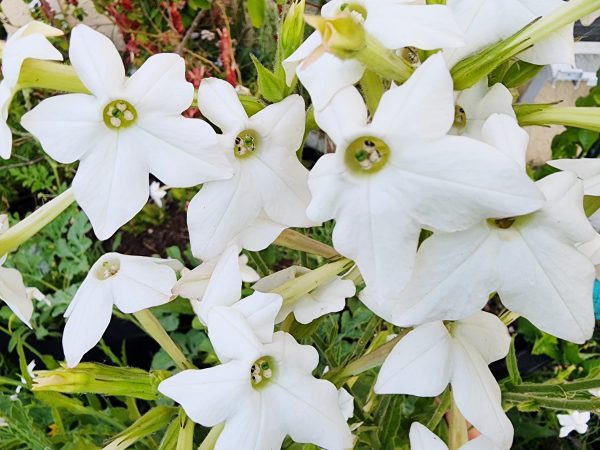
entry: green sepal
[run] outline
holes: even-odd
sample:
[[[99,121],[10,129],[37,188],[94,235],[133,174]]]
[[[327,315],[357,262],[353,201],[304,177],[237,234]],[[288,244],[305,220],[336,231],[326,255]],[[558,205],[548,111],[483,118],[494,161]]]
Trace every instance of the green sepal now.
[[[257,71],[257,79],[259,94],[266,100],[272,103],[280,102],[286,95],[286,90],[285,80],[279,78],[271,71],[264,66],[255,56],[251,54],[251,59]]]

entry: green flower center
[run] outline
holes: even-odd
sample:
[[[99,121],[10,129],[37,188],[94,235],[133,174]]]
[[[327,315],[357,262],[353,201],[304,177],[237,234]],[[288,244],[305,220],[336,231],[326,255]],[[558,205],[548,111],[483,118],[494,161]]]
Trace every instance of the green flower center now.
[[[127,128],[134,124],[137,119],[137,111],[129,102],[119,99],[111,102],[106,105],[103,111],[103,120],[107,127],[114,130],[119,130]]]
[[[257,151],[259,142],[258,134],[253,130],[244,130],[237,135],[234,142],[234,156],[239,159],[247,158],[251,156]]]
[[[117,274],[120,269],[120,261],[117,259],[109,259],[101,263],[103,264],[96,270],[96,277],[100,280],[104,280],[108,279]]]
[[[455,111],[453,127],[458,129],[460,130],[464,129],[467,125],[467,120],[468,120],[466,112],[463,107],[457,104],[456,106],[455,104]]]
[[[401,50],[401,54],[403,58],[407,60],[411,65],[416,67],[420,64],[421,60],[418,49],[415,47],[406,47]]]
[[[345,3],[340,6],[340,11],[345,12],[351,15],[356,16],[360,16],[362,21],[366,20],[368,14],[366,8],[359,4],[353,3]]]
[[[380,170],[386,165],[391,152],[389,147],[385,142],[378,138],[370,136],[361,137],[353,141],[347,148],[345,154],[345,160],[346,164],[350,170],[356,173],[370,174],[375,173]]]
[[[268,356],[264,356],[257,360],[251,367],[250,374],[251,384],[254,389],[262,389],[272,380],[275,375],[275,364],[272,358]]]

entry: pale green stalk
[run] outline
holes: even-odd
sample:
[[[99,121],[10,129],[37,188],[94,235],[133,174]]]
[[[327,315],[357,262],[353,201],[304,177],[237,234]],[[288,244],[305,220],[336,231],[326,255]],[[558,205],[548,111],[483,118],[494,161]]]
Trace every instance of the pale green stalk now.
[[[0,257],[16,249],[23,243],[33,236],[44,227],[51,222],[75,201],[72,189],[68,189],[42,206],[1,235],[0,236]]]

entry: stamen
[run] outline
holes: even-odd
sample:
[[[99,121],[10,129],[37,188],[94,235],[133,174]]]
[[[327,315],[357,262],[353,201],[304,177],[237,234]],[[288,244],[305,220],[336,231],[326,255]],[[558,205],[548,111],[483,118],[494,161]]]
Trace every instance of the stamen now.
[[[350,169],[365,173],[374,173],[383,167],[387,162],[387,158],[390,152],[389,147],[380,139],[373,137],[361,137],[350,144],[346,151],[346,162]]]
[[[268,356],[264,356],[258,360],[251,366],[250,373],[251,383],[253,388],[258,389],[263,387],[273,378],[274,374],[275,366],[274,362],[272,358]]]
[[[258,149],[258,145],[259,141],[258,135],[255,131],[251,130],[244,130],[238,134],[234,141],[234,156],[239,159],[242,159],[250,156],[255,153]]]
[[[467,125],[468,118],[466,112],[463,107],[457,104],[456,106],[455,104],[455,115],[454,120],[453,127],[458,129],[460,130],[464,129]]]
[[[108,259],[110,260],[103,261],[100,266],[97,270],[96,275],[99,280],[106,280],[110,278],[118,273],[120,269],[120,263],[118,259]]]
[[[103,116],[104,121],[108,128],[115,130],[118,130],[126,128],[132,125],[137,120],[137,112],[134,106],[125,100],[118,99],[120,100],[115,100],[106,105],[104,109]]]

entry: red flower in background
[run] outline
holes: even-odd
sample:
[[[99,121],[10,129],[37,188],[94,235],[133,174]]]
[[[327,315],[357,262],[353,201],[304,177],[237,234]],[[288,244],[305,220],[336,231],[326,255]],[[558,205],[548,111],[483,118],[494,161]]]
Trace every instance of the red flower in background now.
[[[237,87],[237,77],[235,69],[235,64],[234,55],[231,38],[228,29],[225,27],[221,29],[216,29],[219,36],[220,57],[225,73],[225,78],[232,86]]]

